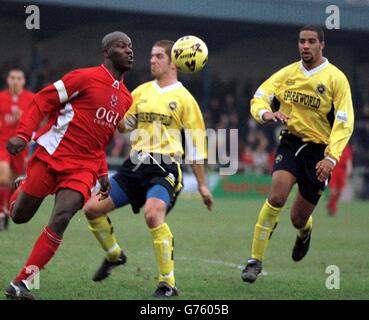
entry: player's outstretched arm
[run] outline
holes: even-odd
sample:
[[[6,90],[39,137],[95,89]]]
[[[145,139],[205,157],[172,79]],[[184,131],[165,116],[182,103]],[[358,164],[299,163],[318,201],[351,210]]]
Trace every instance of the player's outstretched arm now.
[[[204,203],[208,209],[209,210],[211,210],[213,205],[213,199],[212,195],[207,186],[205,177],[205,173],[204,164],[194,163],[191,166],[192,170],[196,177],[198,184],[198,188],[199,192],[202,197]]]
[[[33,133],[39,128],[40,124],[45,118],[49,114],[58,110],[67,102],[70,101],[76,97],[83,91],[86,84],[86,75],[81,75],[81,71],[77,70],[69,73],[62,77],[62,79],[57,81],[52,84],[45,87],[35,95],[32,102],[25,112],[22,113],[17,129],[17,136],[21,137],[30,142]]]
[[[137,119],[136,115],[130,113],[130,111],[128,111],[122,120],[118,123],[117,128],[120,133],[124,133],[130,131],[132,131],[137,128]]]

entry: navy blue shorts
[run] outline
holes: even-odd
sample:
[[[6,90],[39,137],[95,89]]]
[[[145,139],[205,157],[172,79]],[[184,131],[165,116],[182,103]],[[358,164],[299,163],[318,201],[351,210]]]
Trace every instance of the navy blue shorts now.
[[[172,209],[183,186],[182,171],[179,163],[175,161],[159,161],[159,164],[150,160],[137,164],[137,161],[132,162],[131,159],[127,159],[113,177],[116,182],[128,197],[134,213],[139,213],[140,208],[145,204],[149,191],[150,191],[149,195],[157,197],[167,203],[167,213]],[[165,199],[163,191],[158,188],[151,188],[157,185],[164,187],[168,191],[169,197],[168,204]]]
[[[109,193],[110,197],[111,197],[116,208],[122,207],[130,203],[130,199],[124,190],[120,186],[114,178],[115,177],[110,178],[111,189]],[[162,200],[166,205],[167,209],[170,205],[171,201],[170,196],[166,188],[159,184],[154,184],[148,191],[146,195],[146,199],[155,198]]]

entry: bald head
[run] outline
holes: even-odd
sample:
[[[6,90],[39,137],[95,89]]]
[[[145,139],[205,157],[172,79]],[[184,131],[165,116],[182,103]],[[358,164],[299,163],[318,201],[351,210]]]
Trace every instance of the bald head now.
[[[102,46],[104,58],[104,65],[114,74],[116,79],[121,79],[123,74],[127,71],[131,70],[133,66],[134,57],[131,39],[124,33],[119,31],[115,31],[104,36],[102,40]]]
[[[125,33],[118,31],[114,31],[114,32],[107,34],[103,37],[102,42],[102,47],[103,51],[107,50],[111,47],[114,42],[118,41],[122,41],[127,42],[127,41],[131,42],[130,38]]]

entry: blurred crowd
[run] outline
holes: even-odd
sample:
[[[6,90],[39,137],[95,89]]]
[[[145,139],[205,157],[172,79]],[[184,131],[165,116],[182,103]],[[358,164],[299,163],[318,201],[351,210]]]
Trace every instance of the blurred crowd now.
[[[218,148],[222,143],[226,144],[225,149],[229,151],[229,145],[238,143],[239,172],[269,173],[274,162],[274,151],[278,141],[279,133],[281,129],[280,125],[258,125],[251,116],[249,109],[250,101],[258,86],[262,83],[263,79],[251,79],[247,81],[240,82],[235,79],[231,81],[225,81],[218,75],[209,76],[204,71],[193,75],[180,75],[180,79],[195,97],[201,106],[205,122],[207,128],[218,129],[226,129],[227,134],[230,129],[238,129],[238,141],[232,141],[230,136],[218,142]],[[353,90],[353,97],[355,109],[355,131],[350,143],[353,150],[353,166],[363,170],[361,175],[364,179],[365,184],[369,182],[369,171],[365,168],[369,168],[369,124],[369,86],[364,90]],[[71,62],[63,65],[54,65],[47,60],[43,61],[34,65],[33,69],[26,70],[27,78],[27,87],[34,92],[55,81],[67,72],[75,68]],[[107,150],[108,160],[112,163],[120,163],[120,158],[127,156],[129,151],[129,136],[117,133],[112,143]],[[131,72],[125,81],[127,88],[132,90],[139,84],[152,79],[148,70],[136,71]],[[17,61],[6,61],[0,67],[2,79],[1,88],[3,88],[6,71],[12,66],[17,65]],[[369,199],[369,188],[363,188],[364,197]],[[218,157],[222,157],[225,153],[219,152]]]

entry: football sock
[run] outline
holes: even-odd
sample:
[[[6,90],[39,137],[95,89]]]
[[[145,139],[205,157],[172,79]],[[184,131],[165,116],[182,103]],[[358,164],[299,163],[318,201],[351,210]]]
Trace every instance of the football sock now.
[[[33,279],[36,275],[51,259],[58,248],[62,241],[62,238],[55,234],[49,227],[45,227],[41,234],[37,240],[28,259],[23,268],[15,279],[16,281],[20,281],[29,280]]]
[[[303,228],[299,229],[298,228],[299,233],[299,237],[302,238],[303,238],[309,233],[312,228],[313,220],[312,216],[310,216],[306,224]]]
[[[270,203],[266,200],[263,206],[260,211],[258,219],[254,229],[254,233],[252,247],[252,251],[251,258],[261,261],[263,260],[266,249],[273,232],[277,225],[280,213],[282,208],[273,207]]]
[[[105,215],[92,220],[88,220],[89,228],[95,236],[97,240],[100,244],[103,249],[107,252],[107,259],[110,261],[116,261],[120,256],[122,250],[118,244],[115,236],[113,227],[109,218]]]
[[[168,283],[171,287],[175,286],[174,270],[173,249],[174,245],[173,236],[167,224],[165,223],[149,230],[153,238],[154,251],[159,272],[159,282],[164,282]]]
[[[328,208],[331,212],[335,214],[337,210],[337,204],[339,197],[340,196],[338,192],[337,193],[330,195],[328,203]]]

